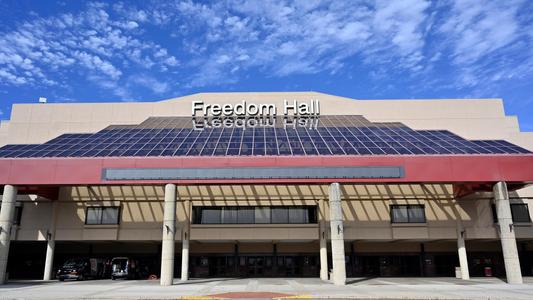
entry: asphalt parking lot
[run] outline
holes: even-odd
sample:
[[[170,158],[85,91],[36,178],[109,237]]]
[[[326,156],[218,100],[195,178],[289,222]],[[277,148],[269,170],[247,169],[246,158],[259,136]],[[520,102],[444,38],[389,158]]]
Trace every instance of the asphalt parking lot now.
[[[332,298],[371,299],[533,299],[533,278],[525,278],[525,284],[519,285],[509,285],[496,278],[482,278],[465,281],[452,278],[350,278],[346,286],[340,287],[316,278],[219,278],[215,279],[195,279],[185,282],[175,281],[175,285],[168,287],[161,287],[158,281],[136,280],[97,280],[60,282],[56,281],[12,281],[0,287],[0,299],[161,299],[188,299],[247,298]]]

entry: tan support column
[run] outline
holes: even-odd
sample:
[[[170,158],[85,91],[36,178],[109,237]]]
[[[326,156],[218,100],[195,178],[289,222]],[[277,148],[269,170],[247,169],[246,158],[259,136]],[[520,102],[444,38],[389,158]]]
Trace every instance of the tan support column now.
[[[498,222],[501,243],[506,273],[507,282],[511,284],[519,284],[523,283],[519,259],[511,211],[509,198],[506,183],[504,182],[497,182],[493,188],[494,200]]]
[[[17,188],[12,185],[5,185],[0,209],[0,284],[4,284],[7,279],[6,274],[10,243],[12,226],[14,221],[14,217],[15,205],[17,197]]]
[[[50,227],[46,235],[47,242],[47,246],[44,271],[43,280],[51,280],[53,277],[53,264],[55,248],[55,237],[56,229],[57,201],[53,201],[51,210],[52,210],[50,223]]]
[[[189,273],[188,269],[189,263],[189,255],[190,227],[190,222],[191,214],[190,201],[187,200],[185,203],[186,213],[186,223],[183,228],[182,245],[182,254],[181,277],[181,281],[185,281],[189,279]]]
[[[328,270],[327,249],[327,229],[325,217],[326,210],[325,207],[325,202],[322,198],[319,202],[319,230],[320,252],[320,276],[321,280],[328,280]]]
[[[162,244],[161,273],[160,284],[163,286],[169,286],[173,284],[174,272],[174,259],[176,223],[176,184],[165,184],[164,207],[164,218],[163,223]]]
[[[457,223],[457,242],[459,262],[460,267],[461,271],[461,278],[464,280],[468,280],[470,279],[469,275],[469,271],[467,258],[467,254],[465,244],[465,240],[466,232],[464,229],[462,222],[458,218]]]
[[[345,258],[343,229],[343,218],[340,187],[339,183],[332,183],[329,188],[329,207],[330,211],[331,243],[332,251],[333,273],[332,277],[334,285],[345,285],[346,281]]]

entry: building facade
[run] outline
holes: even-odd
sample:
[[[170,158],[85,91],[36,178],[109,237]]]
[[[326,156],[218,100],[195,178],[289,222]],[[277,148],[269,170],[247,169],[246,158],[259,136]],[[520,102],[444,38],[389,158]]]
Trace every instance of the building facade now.
[[[520,132],[516,117],[505,115],[501,99],[435,100],[356,100],[312,92],[293,93],[202,93],[158,102],[54,104],[14,104],[10,119],[0,124],[0,183],[3,187],[0,214],[0,278],[53,278],[56,268],[70,257],[134,257],[149,274],[157,275],[163,285],[172,284],[172,278],[241,276],[258,277],[318,277],[345,285],[347,277],[376,276],[456,276],[456,266],[463,280],[473,276],[505,276],[510,283],[522,283],[522,276],[533,276],[533,228],[531,222],[533,190],[533,133]]]

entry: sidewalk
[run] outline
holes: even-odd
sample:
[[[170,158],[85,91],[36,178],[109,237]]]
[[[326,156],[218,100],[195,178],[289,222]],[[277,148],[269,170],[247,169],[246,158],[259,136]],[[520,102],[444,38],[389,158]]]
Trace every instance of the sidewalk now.
[[[453,278],[349,278],[347,286],[335,286],[329,282],[325,282],[315,278],[251,278],[247,279],[231,278],[219,278],[217,279],[195,279],[185,282],[175,281],[175,285],[168,287],[160,287],[158,281],[145,281],[101,280],[77,282],[39,281],[13,281],[4,286],[0,286],[0,299],[161,299],[188,299],[251,298],[259,297],[265,299],[290,297],[291,298],[326,298],[375,299],[522,299],[533,299],[533,278],[525,278],[525,285],[509,285],[496,278],[481,278],[464,281]],[[251,294],[257,292],[262,292],[262,294]]]

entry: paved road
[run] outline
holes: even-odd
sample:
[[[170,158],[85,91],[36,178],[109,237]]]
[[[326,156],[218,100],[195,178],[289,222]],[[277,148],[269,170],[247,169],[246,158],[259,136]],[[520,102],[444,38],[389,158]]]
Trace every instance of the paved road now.
[[[175,285],[170,287],[160,287],[158,281],[122,281],[100,280],[79,282],[35,281],[14,281],[0,287],[0,299],[163,299],[177,299],[196,296],[205,296],[236,292],[267,292],[300,296],[310,296],[314,298],[347,298],[370,299],[514,299],[533,299],[533,278],[526,278],[526,283],[522,285],[509,285],[496,278],[480,279],[465,281],[449,278],[352,278],[348,280],[348,285],[341,287],[313,278],[256,278],[246,279],[225,278],[221,279],[196,279],[186,282],[175,281]]]

